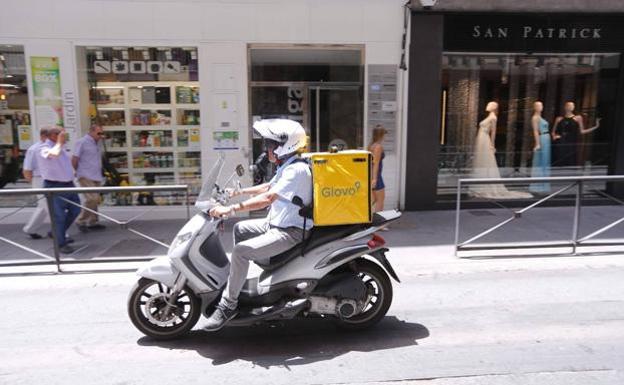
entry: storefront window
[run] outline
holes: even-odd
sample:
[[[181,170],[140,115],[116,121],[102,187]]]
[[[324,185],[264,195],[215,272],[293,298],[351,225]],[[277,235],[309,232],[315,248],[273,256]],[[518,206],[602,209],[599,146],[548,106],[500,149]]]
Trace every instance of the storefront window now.
[[[82,113],[88,117],[82,121],[87,125],[97,123],[102,125],[106,134],[104,145],[109,165],[108,181],[114,183],[112,175],[115,171],[121,175],[121,185],[190,184],[193,195],[199,192],[201,178],[200,161],[200,118],[197,49],[184,47],[79,47],[77,53],[83,64],[79,74],[79,85],[84,103],[88,108]],[[185,198],[182,194],[166,192],[162,193],[126,195],[122,194],[109,194],[104,202],[113,205],[137,204],[141,205],[162,204],[185,204]]]
[[[517,177],[583,175],[605,175],[609,171],[619,69],[619,54],[536,54],[458,53],[448,52],[443,55],[442,118],[440,125],[440,153],[438,161],[438,193],[441,200],[454,198],[457,178],[480,177]],[[476,191],[473,196],[491,198],[528,198],[553,192],[553,187],[547,184],[529,186],[521,191],[502,190]]]
[[[0,188],[27,187],[27,183],[22,177],[21,169],[25,153],[29,146],[34,143],[31,130],[31,123],[29,107],[25,59],[23,46],[9,45],[0,45]],[[29,197],[7,197],[2,200],[1,206],[12,206],[26,204]]]
[[[287,46],[280,48],[250,47],[249,51],[250,69],[251,121],[270,118],[286,118],[301,122],[309,136],[309,150],[314,151],[327,151],[329,147],[335,145],[341,148],[360,148],[363,144],[363,48],[359,46],[321,47],[307,47]],[[271,170],[260,164],[261,176],[257,171],[253,178],[257,184],[271,176]],[[261,154],[261,139],[254,138],[254,160]]]

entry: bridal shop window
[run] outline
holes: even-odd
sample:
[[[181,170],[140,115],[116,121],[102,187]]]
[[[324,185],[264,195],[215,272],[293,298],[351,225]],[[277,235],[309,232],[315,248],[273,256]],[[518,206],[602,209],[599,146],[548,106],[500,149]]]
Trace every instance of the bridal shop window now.
[[[438,163],[438,194],[441,198],[455,194],[457,179],[472,177],[511,177],[589,175],[607,175],[611,157],[619,70],[619,54],[519,54],[497,53],[462,53],[448,52],[443,55],[440,136],[440,149]],[[551,191],[551,185],[542,184],[527,186],[520,191],[490,191],[493,195],[500,194],[505,198],[526,198],[528,193],[537,197]]]

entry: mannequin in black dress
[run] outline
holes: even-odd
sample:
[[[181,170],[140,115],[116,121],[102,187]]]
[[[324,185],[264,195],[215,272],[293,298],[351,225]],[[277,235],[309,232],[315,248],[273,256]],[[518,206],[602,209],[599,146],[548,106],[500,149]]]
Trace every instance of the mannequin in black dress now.
[[[578,140],[580,135],[584,135],[594,131],[600,126],[600,118],[597,118],[595,126],[586,129],[583,120],[582,116],[575,114],[575,104],[572,102],[566,102],[564,106],[564,116],[560,116],[556,118],[552,132],[552,137],[554,145],[556,149],[555,153],[556,159],[552,166],[578,166],[577,154]]]

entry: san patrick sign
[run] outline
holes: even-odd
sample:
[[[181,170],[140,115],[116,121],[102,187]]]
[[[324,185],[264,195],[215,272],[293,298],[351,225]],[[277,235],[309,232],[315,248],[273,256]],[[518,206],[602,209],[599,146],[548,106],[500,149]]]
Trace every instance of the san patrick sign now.
[[[624,15],[528,15],[520,14],[516,15],[506,14],[451,14],[444,17],[444,47],[446,51],[552,52],[619,52],[624,46]]]

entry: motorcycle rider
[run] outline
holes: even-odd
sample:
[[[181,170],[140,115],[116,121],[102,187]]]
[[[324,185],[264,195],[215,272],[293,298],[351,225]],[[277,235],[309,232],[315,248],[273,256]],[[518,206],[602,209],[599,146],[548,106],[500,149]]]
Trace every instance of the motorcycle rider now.
[[[263,144],[270,161],[278,166],[276,174],[269,182],[229,193],[233,196],[241,194],[252,195],[248,200],[228,206],[218,206],[210,209],[210,216],[217,217],[232,215],[238,212],[257,210],[270,206],[267,218],[246,220],[237,223],[233,228],[234,246],[231,256],[231,265],[227,285],[215,310],[202,327],[205,331],[216,331],[222,328],[226,323],[237,315],[238,296],[246,280],[250,261],[258,261],[267,263],[270,258],[292,248],[304,240],[313,224],[311,219],[305,220],[299,213],[299,207],[292,202],[293,197],[299,196],[306,207],[312,203],[312,181],[311,170],[305,162],[299,161],[299,152],[306,146],[306,134],[302,126],[297,122],[285,119],[267,119],[255,122],[253,128],[263,139]]]

